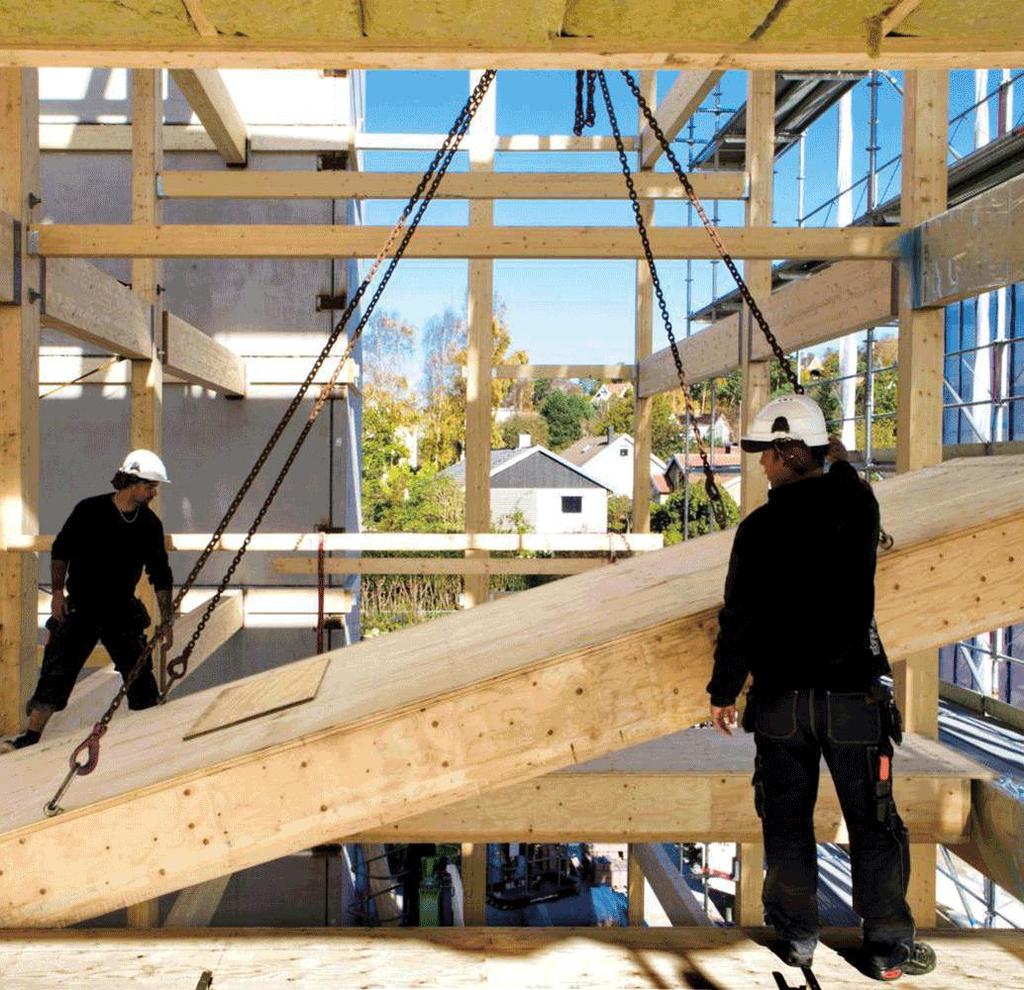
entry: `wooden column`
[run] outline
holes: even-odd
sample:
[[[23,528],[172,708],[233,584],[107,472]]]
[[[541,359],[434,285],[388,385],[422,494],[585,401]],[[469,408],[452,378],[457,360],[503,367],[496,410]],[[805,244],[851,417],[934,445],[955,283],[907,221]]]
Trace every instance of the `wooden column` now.
[[[650,501],[651,491],[650,462],[652,441],[651,420],[653,398],[640,398],[634,381],[634,411],[632,428],[634,444],[632,515],[633,519],[633,532],[650,532]],[[635,361],[637,365],[653,352],[653,304],[651,275],[646,260],[641,260],[636,263],[635,339]],[[641,86],[649,106],[656,106],[656,72],[643,72],[641,76]],[[642,200],[641,211],[645,223],[650,230],[654,216],[654,200]]]
[[[490,531],[491,386],[493,343],[493,261],[488,258],[469,261],[468,308],[468,345],[466,369],[465,524],[467,533]],[[492,83],[471,124],[469,136],[470,171],[489,171],[493,168],[494,142],[496,130],[496,86]],[[485,574],[465,577],[463,603],[466,608],[484,603],[488,598],[489,579]],[[493,225],[493,200],[475,200],[470,203],[470,226],[477,229]],[[470,86],[475,87],[483,73],[474,70],[470,75]],[[487,557],[486,551],[467,551],[467,557]]]
[[[481,927],[486,925],[487,848],[487,843],[462,843],[460,872],[463,886],[463,912],[465,927]]]
[[[761,70],[748,73],[746,157],[749,180],[749,193],[745,213],[747,226],[770,226],[772,222],[773,192],[775,83],[775,70]],[[766,360],[751,361],[750,350],[752,334],[761,332],[752,322],[749,311],[741,311],[740,328],[742,386],[741,431],[745,431],[754,415],[770,398],[770,362]],[[743,454],[741,468],[741,508],[744,516],[763,503],[767,497],[767,483],[758,463],[759,454]],[[771,297],[771,261],[745,261],[744,276],[755,299],[762,305]]]
[[[749,197],[746,204],[745,218],[747,226],[770,226],[772,222],[773,196],[775,82],[774,69],[748,73],[746,157],[749,180]],[[741,432],[745,432],[754,415],[770,398],[770,361],[750,359],[753,334],[761,334],[744,307],[739,323],[742,383]],[[738,844],[737,851],[740,872],[734,906],[734,920],[741,925],[763,925],[762,893],[763,889],[764,850],[760,844]],[[745,516],[767,500],[767,482],[758,462],[758,454],[743,454],[741,464],[741,512]],[[755,299],[762,305],[771,297],[771,261],[749,261],[744,264],[744,276]]]
[[[40,290],[40,263],[26,253],[26,224],[40,220],[38,201],[42,194],[39,169],[38,128],[38,81],[36,69],[0,69],[0,209],[20,223],[21,277],[11,304],[0,305],[0,522],[0,541],[38,530],[39,448],[38,386],[39,307],[30,294]],[[20,728],[24,715],[24,704],[34,686],[36,670],[36,641],[37,557],[31,554],[0,552],[0,732],[13,732]]]
[[[900,262],[897,423],[897,471],[910,471],[942,462],[944,308],[914,310],[911,305],[912,278],[908,262]],[[948,78],[946,70],[918,70],[905,73],[901,205],[901,223],[913,227],[947,209]],[[934,649],[912,654],[894,665],[895,691],[906,729],[934,739],[938,734],[938,655]],[[921,928],[935,925],[936,846],[915,843],[912,847],[910,903],[917,923]]]
[[[129,445],[131,449],[146,448],[160,454],[162,450],[163,375],[160,351],[162,320],[159,291],[162,263],[159,259],[132,259],[132,291],[152,306],[152,352],[150,360],[131,360],[132,371]],[[132,70],[132,166],[131,215],[132,223],[159,224],[162,218],[161,203],[156,194],[156,174],[162,170],[162,74],[160,70]],[[127,907],[127,925],[132,928],[155,928],[159,924],[158,901],[154,899]],[[151,586],[144,575],[137,592],[156,624],[160,615]],[[159,680],[163,682],[163,659],[161,654],[156,660],[159,667]]]
[[[645,878],[636,854],[634,844],[629,844],[627,858],[627,908],[628,926],[633,927],[643,927],[645,919]]]

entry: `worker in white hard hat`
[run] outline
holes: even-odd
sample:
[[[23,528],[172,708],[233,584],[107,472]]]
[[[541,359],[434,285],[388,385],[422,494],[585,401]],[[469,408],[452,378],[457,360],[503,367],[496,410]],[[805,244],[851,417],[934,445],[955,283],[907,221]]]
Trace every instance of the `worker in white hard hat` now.
[[[79,673],[98,642],[103,643],[121,677],[126,677],[144,653],[150,615],[135,593],[144,568],[154,589],[165,627],[164,646],[171,646],[172,579],[161,521],[149,507],[161,484],[170,483],[162,460],[152,451],[137,448],[128,454],[111,480],[115,492],[80,500],[55,538],[51,552],[51,615],[47,622],[48,636],[38,683],[27,705],[28,725],[21,734],[3,743],[1,752],[37,744],[51,715],[65,708]],[[135,711],[157,704],[159,694],[151,660],[127,690],[128,706]]]
[[[740,444],[745,452],[761,452],[760,463],[770,484],[768,502],[748,515],[735,531],[709,693],[711,722],[728,736],[736,718],[735,702],[749,674],[753,676],[742,726],[754,734],[757,754],[754,777],[755,805],[762,822],[767,870],[763,894],[766,920],[777,930],[780,955],[791,965],[810,966],[819,935],[816,850],[813,817],[822,755],[833,777],[850,836],[854,908],[863,920],[863,971],[884,982],[931,971],[936,963],[933,949],[915,939],[914,922],[905,897],[909,879],[909,839],[892,797],[892,745],[900,740],[899,714],[880,678],[891,672],[874,623],[874,577],[880,530],[879,507],[870,487],[848,462],[841,443],[829,439],[822,410],[810,397],[796,393],[771,400],[757,415]]]

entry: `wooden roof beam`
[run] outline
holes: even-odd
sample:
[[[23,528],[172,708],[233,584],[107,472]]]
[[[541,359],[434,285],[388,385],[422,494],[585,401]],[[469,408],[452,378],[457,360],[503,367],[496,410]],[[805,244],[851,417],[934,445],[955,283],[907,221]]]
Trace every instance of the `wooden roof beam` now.
[[[17,257],[20,253],[21,224],[8,214],[0,212],[0,303],[14,303],[20,292]]]
[[[39,225],[30,229],[30,249],[45,257],[186,257],[375,258],[391,229],[372,226],[357,227],[281,225],[151,225],[138,223],[99,225]],[[406,257],[452,258],[643,259],[642,247],[633,227],[525,227],[503,226],[483,228],[420,227],[405,253]],[[734,258],[843,260],[848,259],[891,259],[897,256],[901,228],[846,228],[722,227],[719,232]],[[718,254],[704,229],[659,228],[650,231],[651,246],[658,259],[714,259]]]
[[[788,284],[759,302],[763,313],[784,351],[790,353],[869,327],[892,322],[896,312],[895,269],[891,263],[872,261],[850,261],[833,265],[804,279]],[[688,381],[693,383],[727,374],[739,366],[740,315],[734,314],[679,342],[678,346]],[[641,397],[679,388],[671,348],[663,348],[640,363],[638,390]],[[772,356],[768,344],[756,324],[752,330],[752,358],[762,360]]]
[[[332,653],[315,699],[187,741],[181,735],[220,695],[219,689],[178,698],[110,731],[103,743],[105,770],[80,779],[65,798],[66,815],[43,817],[39,782],[51,781],[75,739],[61,736],[4,757],[5,800],[0,810],[0,914],[13,927],[68,924],[337,837],[356,834],[668,734],[705,717],[714,628],[733,532],[724,532],[558,582]],[[1024,491],[1019,483],[1022,459],[1005,457],[949,463],[877,484],[882,516],[896,548],[880,557],[877,580],[879,629],[893,659],[1020,619],[1024,553]],[[258,688],[279,671],[232,684]],[[89,881],[96,877],[117,877],[109,886]]]
[[[168,198],[256,198],[405,199],[414,191],[422,176],[415,173],[262,171],[230,172],[200,171],[166,171],[158,178],[161,195]],[[477,172],[447,174],[434,197],[444,199],[495,199],[554,200],[624,199],[628,195],[621,175],[613,173],[594,173]],[[742,172],[691,172],[690,179],[701,199],[741,199],[745,192],[745,177]],[[674,175],[637,174],[634,178],[638,196],[643,199],[685,199],[685,192]]]
[[[671,88],[654,112],[655,117],[667,140],[671,143],[679,134],[724,73],[720,70],[695,69],[680,72]],[[663,152],[662,147],[650,127],[644,124],[640,136],[640,161],[642,169],[652,168]]]
[[[226,164],[245,165],[247,161],[247,143],[248,139],[246,126],[227,88],[219,69],[171,69],[170,74],[209,135]]]

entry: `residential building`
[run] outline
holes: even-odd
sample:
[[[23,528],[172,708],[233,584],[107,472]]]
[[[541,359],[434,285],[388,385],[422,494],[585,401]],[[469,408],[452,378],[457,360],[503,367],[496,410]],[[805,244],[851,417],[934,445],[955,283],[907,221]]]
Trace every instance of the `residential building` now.
[[[564,459],[580,467],[585,467],[588,473],[605,485],[616,495],[632,497],[633,491],[634,439],[628,434],[615,434],[609,429],[604,436],[585,436],[561,453]],[[652,454],[650,458],[651,496],[654,503],[662,502],[672,490],[665,480],[666,463]]]

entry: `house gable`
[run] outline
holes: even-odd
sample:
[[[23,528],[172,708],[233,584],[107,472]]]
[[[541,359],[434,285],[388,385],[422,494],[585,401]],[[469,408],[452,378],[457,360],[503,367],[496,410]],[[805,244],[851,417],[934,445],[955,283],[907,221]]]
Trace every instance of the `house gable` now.
[[[572,488],[599,489],[604,487],[577,470],[573,469],[571,465],[540,450],[535,450],[525,457],[515,459],[506,467],[496,469],[491,475],[491,488]]]

